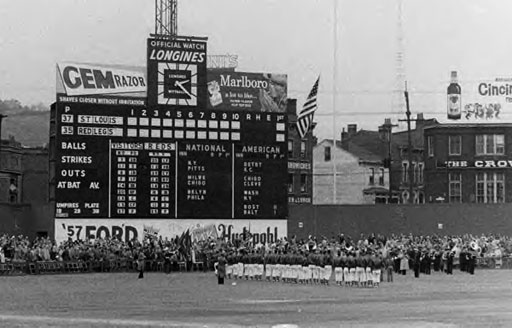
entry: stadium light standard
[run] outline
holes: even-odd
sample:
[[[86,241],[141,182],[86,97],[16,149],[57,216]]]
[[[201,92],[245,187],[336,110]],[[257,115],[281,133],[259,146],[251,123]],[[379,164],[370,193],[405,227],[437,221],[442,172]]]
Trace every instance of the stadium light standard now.
[[[1,170],[1,148],[2,144],[1,139],[2,141],[1,137],[2,133],[1,135],[2,129],[2,122],[4,118],[8,117],[7,115],[1,114],[0,115],[0,172]]]

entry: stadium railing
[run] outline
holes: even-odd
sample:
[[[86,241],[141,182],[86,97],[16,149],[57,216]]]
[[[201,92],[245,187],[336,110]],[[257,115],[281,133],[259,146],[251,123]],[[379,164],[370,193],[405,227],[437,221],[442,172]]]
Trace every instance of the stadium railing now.
[[[53,274],[71,274],[101,272],[135,272],[137,269],[136,261],[132,259],[117,259],[113,260],[90,260],[86,261],[80,260],[63,262],[55,261],[9,261],[5,263],[0,263],[0,275],[3,276],[28,274],[32,275]],[[193,268],[185,263],[177,263],[177,266],[163,260],[145,260],[145,270],[148,272],[171,272],[194,271]],[[496,258],[477,258],[477,269],[512,269],[512,257],[503,257],[501,266],[496,266]],[[214,271],[213,267],[206,263],[204,270]],[[194,268],[199,271],[199,268]]]

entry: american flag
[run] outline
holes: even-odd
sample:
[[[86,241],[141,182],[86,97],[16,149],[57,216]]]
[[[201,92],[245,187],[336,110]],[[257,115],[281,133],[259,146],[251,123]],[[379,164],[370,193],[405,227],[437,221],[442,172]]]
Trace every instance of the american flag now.
[[[317,108],[317,97],[319,81],[319,76],[313,87],[298,117],[297,124],[297,128],[299,133],[302,139],[306,135],[312,125],[314,113]]]

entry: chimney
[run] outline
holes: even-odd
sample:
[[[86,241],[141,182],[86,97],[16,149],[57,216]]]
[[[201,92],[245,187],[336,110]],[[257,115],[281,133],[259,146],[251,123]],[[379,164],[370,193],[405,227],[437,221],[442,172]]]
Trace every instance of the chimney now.
[[[425,122],[426,124],[423,113],[418,113],[417,115],[415,127],[416,130],[422,130],[425,126]]]
[[[341,147],[344,149],[346,149],[346,147],[348,144],[349,136],[347,132],[346,133],[345,128],[343,128],[341,134]]]
[[[350,137],[354,136],[357,132],[357,124],[349,124],[347,127],[349,137]]]
[[[287,101],[287,114],[289,114],[297,116],[297,101],[298,100],[289,98]]]
[[[345,128],[343,128],[341,134],[341,141],[343,142],[348,140],[348,134],[345,130]]]
[[[387,136],[386,130],[387,130],[385,126],[386,125],[382,125],[378,127],[379,138],[383,141],[385,141]]]
[[[379,126],[378,130],[379,134],[379,138],[383,141],[388,141],[389,136],[388,135],[390,130],[392,126],[391,119],[389,118],[385,118],[384,123],[383,125]]]

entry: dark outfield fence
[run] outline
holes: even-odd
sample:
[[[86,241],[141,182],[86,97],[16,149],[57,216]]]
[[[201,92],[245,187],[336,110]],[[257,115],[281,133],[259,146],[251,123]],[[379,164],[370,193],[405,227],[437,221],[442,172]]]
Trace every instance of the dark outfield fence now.
[[[48,203],[38,204],[18,204],[0,203],[0,234],[6,233],[10,235],[23,235],[27,236],[32,240],[41,233],[46,234],[51,238],[53,238],[54,229],[53,210],[53,205]]]
[[[25,275],[64,274],[80,274],[106,272],[137,272],[137,263],[133,260],[116,260],[114,261],[79,261],[67,262],[49,261],[27,262],[25,261],[0,263],[0,276]],[[201,271],[205,272],[214,270],[213,263],[208,263],[204,266],[202,262],[190,263],[185,264],[184,262],[172,263],[164,261],[150,260],[145,261],[145,272],[159,272],[163,273]],[[498,268],[496,266],[495,259],[491,258],[479,258],[477,261],[477,269],[512,269],[512,258],[502,258],[502,265]]]
[[[435,204],[409,205],[394,204],[386,205],[291,205],[289,209],[288,232],[289,237],[295,235],[299,238],[306,238],[310,235],[330,237],[342,233],[356,238],[362,233],[378,233],[387,235],[404,233],[406,234],[431,235],[435,233],[440,235],[487,234],[491,233],[512,236],[512,203],[508,204]]]
[[[69,262],[51,261],[39,261],[35,262],[21,261],[16,261],[0,263],[0,275],[4,276],[15,275],[24,275],[29,274],[33,275],[48,274],[64,274],[87,273],[110,272],[137,272],[137,260],[124,259],[122,260],[88,261],[73,261]],[[165,273],[195,271],[214,271],[213,262],[204,264],[201,262],[171,262],[163,260],[145,260],[145,271],[150,272],[160,272]]]

